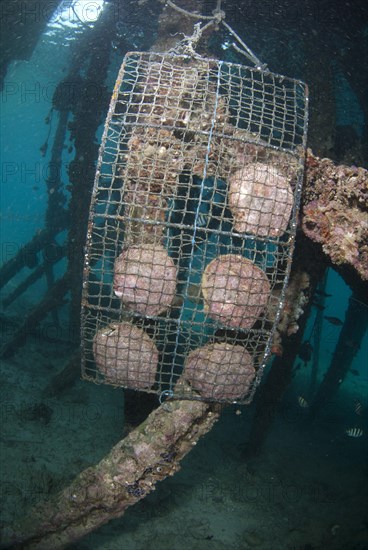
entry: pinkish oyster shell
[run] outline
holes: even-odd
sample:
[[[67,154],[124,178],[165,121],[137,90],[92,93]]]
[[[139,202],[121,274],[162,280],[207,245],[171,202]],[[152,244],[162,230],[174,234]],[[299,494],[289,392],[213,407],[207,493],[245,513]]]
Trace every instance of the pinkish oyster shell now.
[[[204,399],[224,400],[235,400],[243,397],[248,391],[254,379],[255,375],[252,358],[245,348],[239,345],[231,345],[227,343],[211,343],[192,351],[188,356],[186,361],[184,374],[194,390],[198,392]]]
[[[256,162],[247,164],[241,169],[233,173],[229,179],[229,193],[228,198],[229,206],[234,218],[234,227],[235,231],[266,237],[277,237],[283,234],[288,226],[293,205],[293,192],[287,178],[272,165]]]
[[[159,244],[148,244],[144,243],[130,246],[124,250],[115,261],[114,274],[114,292],[128,308],[144,315],[153,316],[164,312],[170,306],[175,295],[176,289],[177,268],[164,247]]]
[[[141,390],[149,389],[154,385],[159,355],[156,346],[152,340],[144,330],[128,322],[112,324],[102,329],[96,333],[93,342],[93,351],[97,368],[104,376],[107,382],[118,385]]]
[[[204,300],[204,310],[211,318],[231,327],[247,329],[252,326],[264,310],[270,295],[270,284],[266,274],[249,260],[239,255],[222,255],[210,262],[203,273],[201,287]]]

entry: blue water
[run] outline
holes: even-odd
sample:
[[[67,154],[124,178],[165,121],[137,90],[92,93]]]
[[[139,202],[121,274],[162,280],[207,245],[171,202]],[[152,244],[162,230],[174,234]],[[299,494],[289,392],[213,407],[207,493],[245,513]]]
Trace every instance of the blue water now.
[[[364,550],[368,548],[367,494],[368,390],[368,339],[366,334],[331,405],[311,426],[305,423],[306,411],[298,405],[298,396],[310,400],[311,363],[297,371],[281,403],[275,405],[272,429],[260,455],[252,460],[244,453],[256,407],[228,407],[215,428],[183,461],[181,473],[162,483],[152,495],[128,511],[123,518],[115,520],[77,543],[73,548],[105,550],[140,550],[154,545],[161,550],[251,548],[264,550],[319,549]],[[59,327],[48,317],[41,332],[28,332],[25,345],[3,363],[0,377],[1,415],[2,421],[0,483],[2,503],[2,527],[25,513],[37,501],[66,485],[73,477],[102,458],[124,434],[123,391],[78,380],[57,396],[44,390],[69,361],[71,349],[75,348],[76,336],[68,320],[68,303],[59,312]],[[94,17],[104,8],[101,2],[79,2],[72,11],[69,2],[63,2],[41,35],[29,60],[14,60],[8,68],[1,97],[1,264],[7,263],[44,225],[48,194],[46,186],[58,115],[54,110],[49,126],[44,120],[50,115],[55,87],[65,78],[76,51],[72,47],[89,31],[93,50]],[[255,3],[246,1],[229,6],[229,21],[270,68],[289,77],[304,78],[307,50],[303,42],[312,35],[322,51],[328,50],[332,67],[336,126],[351,126],[362,141],[366,125],[363,104],[353,88],[367,60],[359,60],[347,71],[341,62],[340,40],[348,50],[358,38],[367,37],[367,8],[359,6],[344,7],[344,17],[339,16],[334,3],[307,3],[304,11],[293,4]],[[149,48],[154,39],[151,16],[139,19],[136,5],[119,9],[106,38],[112,42],[111,60],[105,84],[110,96],[123,55],[127,49]],[[45,277],[41,279],[2,313],[4,341],[46,293]],[[351,291],[339,275],[330,269],[327,278],[324,315],[344,319]],[[323,381],[342,328],[323,320],[318,365],[317,385]],[[62,176],[65,198],[69,200],[68,167],[76,152],[68,130],[62,157]],[[230,38],[225,33],[213,44],[214,52],[230,61],[241,62],[228,46]],[[27,266],[4,286],[2,298],[6,297],[32,270]],[[54,268],[55,279],[64,274],[67,264],[65,259]],[[313,309],[303,337],[308,339],[317,310]],[[349,437],[345,431],[353,427],[363,430],[360,438]],[[67,242],[67,229],[55,237],[60,245]],[[51,416],[35,408],[42,402]],[[101,140],[102,124],[96,132],[96,142]],[[47,140],[49,144],[44,156],[40,149]],[[146,2],[138,2],[140,10],[148,9]],[[363,406],[360,414],[355,411],[357,401]]]

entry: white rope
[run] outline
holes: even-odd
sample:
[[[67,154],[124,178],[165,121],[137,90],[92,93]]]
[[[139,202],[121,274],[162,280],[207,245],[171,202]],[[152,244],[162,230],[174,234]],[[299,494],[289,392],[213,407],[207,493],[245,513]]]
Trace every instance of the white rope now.
[[[192,56],[196,56],[201,57],[194,51],[204,31],[214,23],[212,19],[202,28],[200,22],[194,25],[194,31],[192,36],[188,36],[184,35],[184,39],[181,41],[173,48],[169,51],[172,53],[182,54]]]
[[[165,3],[173,9],[186,16],[189,17],[197,19],[202,19],[213,20],[215,16],[208,16],[201,14],[197,14],[193,12],[190,12],[178,6],[173,2],[170,0],[166,0],[166,2]]]
[[[223,19],[221,22],[225,27],[236,39],[242,46],[243,50],[234,43],[232,45],[238,52],[244,55],[251,61],[255,64],[257,68],[265,70],[267,67],[267,65],[262,63],[255,55],[250,48],[246,45],[235,31],[231,27],[231,26],[226,23]]]
[[[234,41],[232,45],[235,50],[243,55],[255,65],[257,69],[267,70],[267,65],[261,62],[239,36],[225,20],[225,12],[221,8],[221,4],[222,0],[217,0],[217,5],[211,16],[190,12],[178,6],[171,0],[166,0],[166,4],[173,9],[186,16],[197,19],[201,19],[209,21],[202,28],[200,21],[194,25],[194,31],[192,36],[184,36],[184,39],[170,52],[177,53],[183,53],[192,56],[196,55],[195,49],[197,44],[201,38],[204,31],[214,24],[219,25],[221,22],[225,27],[241,46],[240,48]]]

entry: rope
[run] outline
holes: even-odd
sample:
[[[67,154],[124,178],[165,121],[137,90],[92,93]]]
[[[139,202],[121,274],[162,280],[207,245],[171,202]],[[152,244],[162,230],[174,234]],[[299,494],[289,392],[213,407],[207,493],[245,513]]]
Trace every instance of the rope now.
[[[185,36],[183,40],[178,43],[175,47],[170,50],[171,53],[188,55],[190,56],[201,57],[196,53],[195,49],[204,31],[211,26],[215,22],[211,19],[205,26],[201,28],[201,24],[197,22],[194,26],[194,31],[192,36]]]
[[[267,65],[262,63],[255,55],[251,50],[242,40],[232,28],[223,19],[221,22],[225,27],[236,39],[241,45],[243,49],[239,48],[235,43],[232,43],[232,46],[240,53],[244,55],[251,61],[255,64],[256,68],[263,69],[263,70],[267,69]]]
[[[201,14],[197,14],[193,12],[190,12],[182,8],[181,8],[175,4],[170,0],[166,0],[166,4],[175,10],[182,14],[192,18],[199,19],[213,20],[215,16],[208,16]]]
[[[225,20],[225,12],[221,8],[221,4],[222,0],[217,0],[217,5],[211,16],[190,12],[178,6],[171,0],[166,0],[166,4],[178,12],[188,17],[205,20],[209,21],[202,28],[200,21],[194,25],[194,32],[192,36],[185,36],[184,38],[171,52],[176,53],[181,52],[192,56],[196,55],[195,48],[201,38],[203,33],[212,25],[214,24],[218,25],[222,23],[225,27],[241,46],[240,48],[234,41],[232,45],[235,50],[243,55],[255,65],[257,69],[267,70],[267,65],[261,62],[252,51]]]

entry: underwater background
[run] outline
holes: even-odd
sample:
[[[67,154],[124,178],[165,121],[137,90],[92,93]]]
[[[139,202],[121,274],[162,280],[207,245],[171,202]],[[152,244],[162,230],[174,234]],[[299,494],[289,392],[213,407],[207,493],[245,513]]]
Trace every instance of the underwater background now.
[[[79,330],[78,272],[72,292],[64,292],[63,279],[69,262],[79,262],[87,228],[78,221],[88,209],[103,126],[118,71],[126,51],[147,50],[156,42],[162,4],[158,1],[112,2],[79,0],[56,2],[0,2],[2,31],[1,56],[1,312],[2,357],[0,379],[1,414],[0,461],[1,527],[7,526],[38,502],[67,485],[79,472],[96,463],[158,403],[150,396],[90,383],[81,380],[78,362]],[[339,274],[330,267],[314,298],[290,381],[281,401],[273,403],[271,425],[261,450],[252,453],[252,429],[258,396],[250,406],[232,405],[225,408],[217,425],[182,462],[181,472],[159,484],[154,492],[116,519],[75,544],[72,549],[138,550],[155,545],[159,549],[345,549],[368,550],[368,374],[367,299],[357,299]],[[245,1],[223,3],[229,23],[271,71],[308,82],[310,90],[309,144],[314,154],[343,164],[368,167],[368,8],[365,2],[305,1],[255,2]],[[350,302],[360,302],[359,326],[364,335],[354,349],[354,356],[333,396],[311,417],[309,406],[331,364]],[[212,35],[207,46],[212,55],[229,62],[245,63],[232,48],[229,34],[222,30]],[[33,313],[46,297],[58,305],[46,316]],[[207,1],[200,6],[209,15],[215,5]],[[181,31],[173,23],[172,36]],[[18,288],[26,280],[22,293]]]

